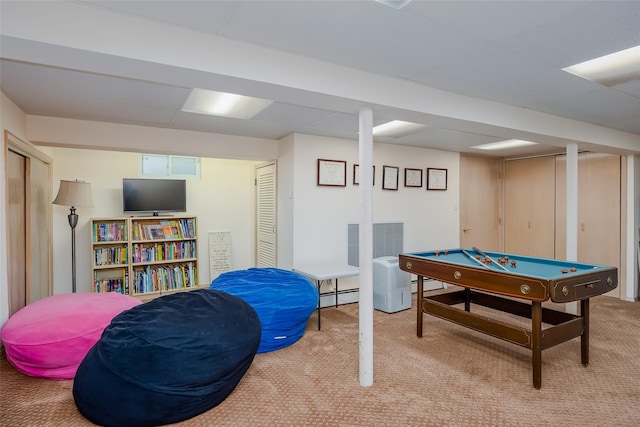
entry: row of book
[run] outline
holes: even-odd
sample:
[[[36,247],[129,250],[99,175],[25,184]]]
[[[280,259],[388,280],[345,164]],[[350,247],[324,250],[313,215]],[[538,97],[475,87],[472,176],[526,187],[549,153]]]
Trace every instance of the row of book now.
[[[195,223],[195,219],[190,218],[186,219],[166,220],[161,220],[155,223],[134,222],[132,225],[132,240],[150,240],[173,239],[195,238],[196,234]]]
[[[197,269],[193,263],[186,263],[175,266],[147,266],[146,268],[134,269],[133,276],[133,286],[134,292],[140,294],[152,292],[158,292],[181,289],[192,288],[197,286]]]
[[[94,243],[96,242],[126,241],[128,239],[127,232],[126,223],[122,222],[101,223],[95,222],[93,226],[92,234]]]
[[[193,239],[188,241],[170,242],[151,244],[134,244],[132,248],[132,262],[137,263],[150,262],[196,258],[197,250],[196,243]]]
[[[127,264],[127,254],[128,250],[127,246],[119,246],[117,247],[104,247],[94,248],[93,254],[94,262],[94,266],[120,265]]]
[[[93,292],[118,292],[127,295],[129,294],[129,284],[128,275],[124,273],[123,277],[101,278],[97,277],[97,275],[94,275]]]

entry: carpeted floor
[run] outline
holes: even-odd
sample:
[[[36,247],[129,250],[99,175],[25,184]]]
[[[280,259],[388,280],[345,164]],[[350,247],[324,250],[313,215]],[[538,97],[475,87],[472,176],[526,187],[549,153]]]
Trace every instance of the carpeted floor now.
[[[580,362],[580,339],[575,339],[543,351],[542,389],[533,389],[530,351],[430,316],[425,317],[424,338],[418,339],[415,332],[415,301],[412,310],[391,314],[374,311],[374,385],[362,388],[359,383],[358,304],[322,309],[323,330],[318,332],[315,314],[310,318],[305,335],[293,346],[270,353],[258,354],[249,370],[236,389],[222,404],[203,414],[179,424],[185,426],[484,426],[640,426],[640,303],[625,302],[606,297],[592,299],[590,363],[585,369]],[[0,426],[80,426],[91,425],[76,409],[71,393],[72,381],[55,382],[25,376],[16,371],[3,357],[0,363]],[[133,400],[137,396],[121,396]]]

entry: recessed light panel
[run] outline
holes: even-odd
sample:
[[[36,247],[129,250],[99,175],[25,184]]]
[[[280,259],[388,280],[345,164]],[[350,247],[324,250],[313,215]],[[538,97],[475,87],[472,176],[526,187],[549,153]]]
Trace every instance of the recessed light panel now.
[[[251,119],[274,101],[263,99],[250,97],[234,94],[194,88],[191,92],[184,105],[182,111],[194,113],[205,114],[242,119]]]
[[[373,128],[373,135],[376,136],[399,137],[408,135],[426,127],[425,125],[410,122],[395,120],[377,126]]]
[[[640,80],[640,45],[577,64],[563,69],[565,71],[578,76],[601,84],[608,87],[636,80]]]
[[[511,139],[513,140],[507,140],[484,144],[473,146],[469,148],[473,148],[485,150],[495,150],[513,148],[525,146],[530,145],[535,145],[536,143],[529,141]]]
[[[401,9],[413,0],[374,0],[377,2],[386,6],[388,6],[395,9]]]

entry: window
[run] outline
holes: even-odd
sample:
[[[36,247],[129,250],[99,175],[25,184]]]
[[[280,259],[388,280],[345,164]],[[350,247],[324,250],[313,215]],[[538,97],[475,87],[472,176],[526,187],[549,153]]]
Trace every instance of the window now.
[[[195,157],[149,154],[141,154],[140,177],[168,177],[186,179],[200,179],[200,159]]]

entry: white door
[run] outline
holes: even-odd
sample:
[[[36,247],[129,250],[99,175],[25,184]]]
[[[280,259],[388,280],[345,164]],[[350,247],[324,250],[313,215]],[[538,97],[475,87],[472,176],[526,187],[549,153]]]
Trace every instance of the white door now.
[[[276,222],[276,162],[256,167],[256,207],[257,211],[256,218],[257,225],[256,259],[256,263],[257,267],[276,267],[277,255]]]

